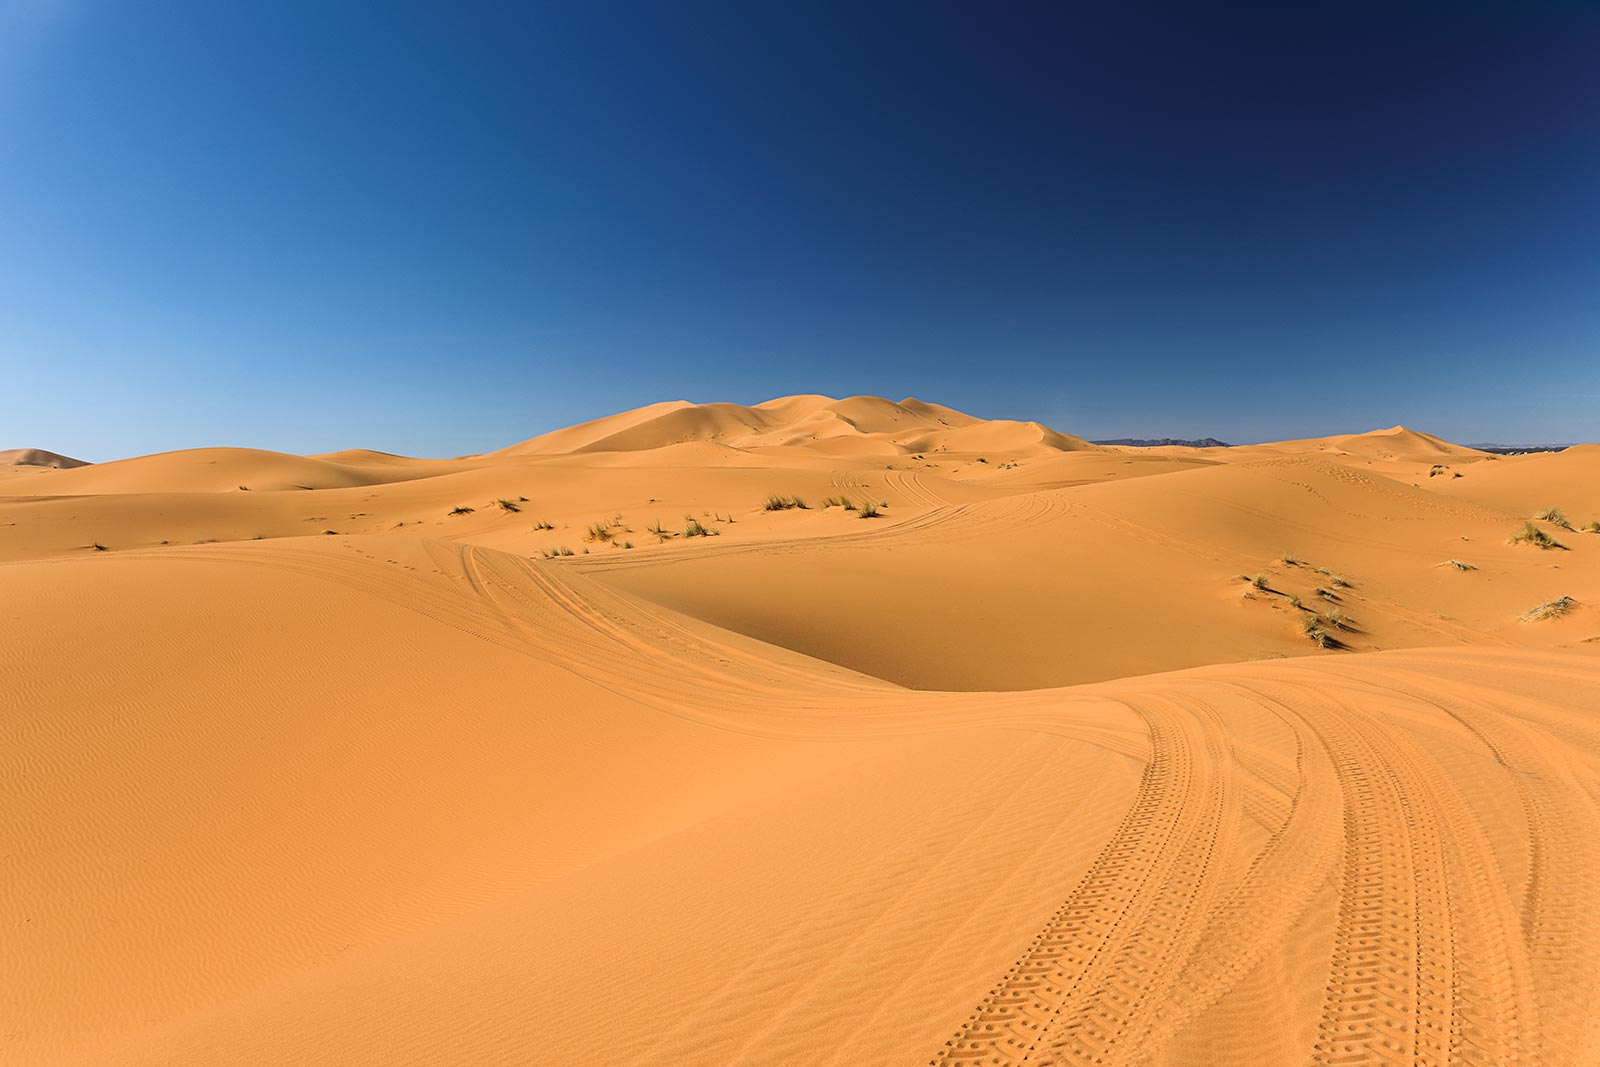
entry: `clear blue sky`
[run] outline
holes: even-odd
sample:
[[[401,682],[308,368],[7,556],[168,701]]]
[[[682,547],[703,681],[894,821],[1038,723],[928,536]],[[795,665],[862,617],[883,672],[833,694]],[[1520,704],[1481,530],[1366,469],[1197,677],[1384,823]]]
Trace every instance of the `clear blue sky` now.
[[[0,0],[0,447],[41,446],[97,460],[177,447],[232,444],[305,452],[359,446],[433,456],[491,449],[562,424],[661,399],[756,401],[788,393],[916,395],[991,417],[1035,418],[1084,436],[1211,434],[1239,442],[1407,424],[1462,440],[1597,440],[1600,426],[1600,11],[1594,4],[1177,5],[760,3],[259,3]]]

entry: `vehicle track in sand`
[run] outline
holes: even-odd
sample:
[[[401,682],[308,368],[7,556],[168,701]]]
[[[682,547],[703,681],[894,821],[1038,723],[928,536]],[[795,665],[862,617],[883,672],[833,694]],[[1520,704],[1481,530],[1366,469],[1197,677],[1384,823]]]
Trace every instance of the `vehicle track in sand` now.
[[[825,1012],[827,982],[855,983],[854,945],[898,944],[914,960],[921,915],[938,912],[932,868],[969,869],[1014,832],[1030,844],[992,876],[999,888],[1021,868],[1058,863],[1040,843],[1056,839],[1071,807],[1036,808],[1041,798],[1088,787],[1050,747],[1066,739],[1144,764],[1132,803],[1092,858],[1049,884],[1054,911],[1037,913],[1041,925],[964,1021],[939,1014],[950,1038],[927,1061],[936,1064],[1149,1064],[1199,1026],[1223,1037],[1244,996],[1263,996],[1261,966],[1308,944],[1328,946],[1319,1007],[1307,1001],[1305,1063],[1588,1065],[1600,1048],[1600,925],[1592,920],[1600,862],[1600,807],[1591,789],[1600,731],[1553,696],[1570,692],[1584,709],[1595,677],[1582,656],[1473,650],[1237,665],[1037,693],[921,693],[775,656],[612,590],[578,571],[476,546],[425,541],[408,564],[321,544],[201,547],[162,554],[162,560],[242,561],[342,584],[703,724],[765,736],[815,740],[911,736],[983,725],[1038,738],[931,807],[926,832],[862,868],[859,896],[816,902],[763,955],[694,1000],[679,1024],[627,1049],[621,1063],[850,1062],[818,1055],[812,1012]],[[1466,759],[1492,768],[1515,795],[1527,852],[1507,851],[1453,773]],[[918,980],[914,964],[890,973],[888,958],[855,962],[897,991]],[[771,984],[760,1021],[745,1027],[751,976]],[[861,1044],[850,1019],[831,1017],[841,1050]],[[879,984],[861,987],[868,1015]],[[1435,746],[1452,745],[1462,756],[1442,760]],[[1501,677],[1498,663],[1525,664]]]

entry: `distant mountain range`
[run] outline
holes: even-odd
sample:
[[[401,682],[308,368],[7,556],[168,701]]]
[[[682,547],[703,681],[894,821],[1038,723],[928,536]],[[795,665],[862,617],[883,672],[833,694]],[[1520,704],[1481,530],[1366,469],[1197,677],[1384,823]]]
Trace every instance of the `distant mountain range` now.
[[[1531,453],[1558,452],[1574,446],[1570,443],[1562,444],[1541,444],[1511,445],[1492,443],[1475,443],[1467,446],[1481,451],[1503,455],[1511,455]]]
[[[1167,438],[1151,439],[1129,438],[1097,440],[1090,442],[1097,445],[1105,445],[1139,447],[1150,447],[1173,446],[1205,448],[1221,448],[1232,447],[1229,443],[1210,437],[1199,439],[1177,439]]]

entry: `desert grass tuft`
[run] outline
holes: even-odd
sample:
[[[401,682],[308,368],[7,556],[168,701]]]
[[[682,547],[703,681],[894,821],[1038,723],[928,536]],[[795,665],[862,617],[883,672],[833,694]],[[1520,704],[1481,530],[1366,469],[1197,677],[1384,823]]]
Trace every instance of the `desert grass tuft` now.
[[[1598,534],[1600,534],[1600,521],[1591,521],[1582,528],[1583,532]]]
[[[1322,648],[1330,647],[1332,643],[1332,637],[1318,616],[1308,615],[1301,621],[1301,630],[1303,635]]]
[[[1329,577],[1330,584],[1337,588],[1350,588],[1352,583],[1341,575],[1335,574],[1330,574]]]
[[[591,523],[587,531],[586,540],[606,542],[612,538],[611,525],[602,521]]]
[[[1475,565],[1455,559],[1447,560],[1445,565],[1453,567],[1459,571],[1465,572],[1478,569]]]
[[[776,511],[792,509],[809,510],[809,506],[805,500],[797,496],[768,495],[764,500],[763,507],[765,511]]]
[[[1565,545],[1528,521],[1519,529],[1512,534],[1507,542],[1512,544],[1525,543],[1532,544],[1542,549],[1566,549]]]
[[[1269,584],[1268,576],[1264,573],[1256,573],[1247,579],[1255,589],[1264,591],[1268,590]]]
[[[107,546],[98,542],[92,543],[92,550],[102,552],[108,551]]]
[[[868,501],[861,504],[859,508],[859,517],[863,519],[870,519],[879,517],[880,513],[880,505]]]
[[[682,534],[686,538],[712,536],[712,531],[700,522],[700,520],[692,516],[686,516],[686,525]]]
[[[503,511],[515,513],[521,510],[517,503],[505,498],[501,498],[494,501]]]
[[[1565,615],[1577,606],[1577,602],[1569,596],[1563,596],[1533,608],[1521,615],[1522,621],[1541,621],[1560,617]]]
[[[1545,507],[1535,513],[1534,519],[1548,522],[1566,529],[1572,529],[1570,522],[1561,510],[1556,507]]]
[[[452,516],[463,515],[473,513],[476,509],[466,506],[457,506],[448,513]]]

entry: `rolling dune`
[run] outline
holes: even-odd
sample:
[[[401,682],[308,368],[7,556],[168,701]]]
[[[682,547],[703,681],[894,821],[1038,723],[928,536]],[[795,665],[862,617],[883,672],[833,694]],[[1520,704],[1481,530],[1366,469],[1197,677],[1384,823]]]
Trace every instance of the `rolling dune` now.
[[[988,422],[922,401],[801,396],[750,406],[667,403],[558,431],[482,456],[435,462],[356,451],[313,457],[209,448],[0,480],[0,1063],[21,1065],[342,1064],[1140,1064],[1590,1064],[1600,1057],[1600,535],[1540,522],[1564,549],[1508,541],[1539,501],[1587,521],[1600,449],[1499,460],[1406,430],[1207,452],[1099,448],[1033,423]]]

